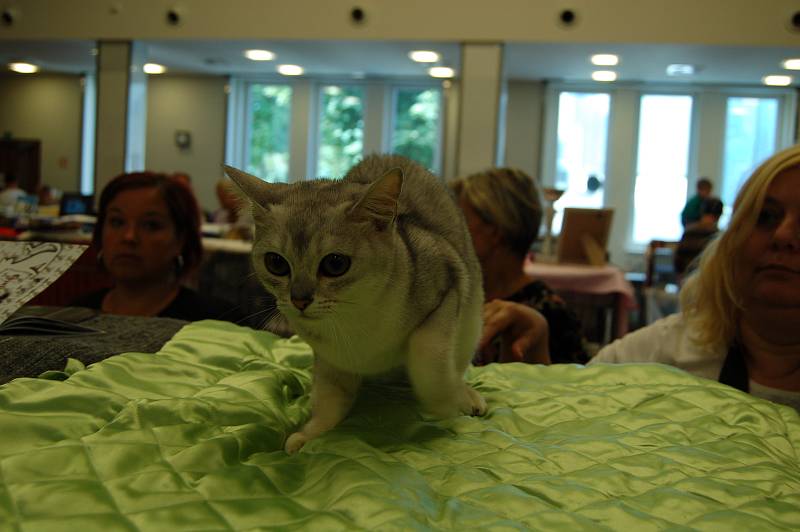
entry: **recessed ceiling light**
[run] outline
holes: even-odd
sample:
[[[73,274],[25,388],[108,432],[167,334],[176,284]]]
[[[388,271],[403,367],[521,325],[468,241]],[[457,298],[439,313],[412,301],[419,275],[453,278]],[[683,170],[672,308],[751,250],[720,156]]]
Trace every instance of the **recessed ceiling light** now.
[[[163,74],[167,69],[162,65],[154,63],[146,63],[143,67],[143,71],[147,74]]]
[[[671,64],[666,67],[666,74],[669,76],[689,76],[694,74],[696,69],[694,65],[688,64]]]
[[[789,70],[800,70],[800,58],[790,58],[792,59],[787,59],[782,62],[782,68]]]
[[[273,52],[266,50],[255,49],[251,49],[244,52],[244,56],[248,59],[255,61],[267,61],[274,60],[276,56]]]
[[[425,63],[432,63],[436,62],[440,60],[440,56],[437,52],[433,51],[425,50],[416,50],[409,53],[409,56],[413,61]]]
[[[454,69],[448,67],[438,66],[436,67],[432,67],[428,69],[428,72],[431,77],[438,78],[450,78],[454,77],[455,73]]]
[[[33,64],[21,62],[14,62],[8,64],[8,68],[12,71],[25,74],[36,73],[39,69],[39,67]]]
[[[617,76],[616,72],[612,71],[604,70],[600,70],[598,71],[594,71],[591,76],[593,80],[601,82],[612,82],[616,80]]]
[[[617,55],[611,54],[596,54],[591,56],[591,63],[598,66],[614,66],[619,63],[619,59]]]
[[[769,75],[762,78],[762,82],[766,85],[773,86],[789,86],[792,82],[792,77],[784,75]]]
[[[301,66],[297,65],[289,64],[281,64],[283,65],[278,65],[277,69],[280,74],[287,76],[298,76],[303,74],[304,70]]]

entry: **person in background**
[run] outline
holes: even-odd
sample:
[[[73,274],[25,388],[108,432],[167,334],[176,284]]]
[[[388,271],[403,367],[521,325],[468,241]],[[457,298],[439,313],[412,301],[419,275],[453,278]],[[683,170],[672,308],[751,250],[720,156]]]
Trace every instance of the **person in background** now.
[[[692,263],[708,244],[718,233],[718,223],[723,211],[723,203],[718,198],[708,197],[701,203],[701,219],[687,226],[675,251],[674,258],[674,269],[679,276],[683,276],[692,267]]]
[[[239,196],[236,194],[233,183],[226,179],[222,179],[217,182],[215,186],[215,191],[219,203],[219,207],[213,214],[212,219],[213,223],[224,224],[232,224],[236,222],[239,216],[239,210],[241,203]]]
[[[542,281],[533,278],[524,272],[523,266],[531,246],[538,235],[542,214],[542,206],[537,188],[532,178],[520,170],[511,168],[493,168],[451,182],[451,188],[466,219],[476,253],[482,268],[486,307],[485,315],[495,309],[507,309],[511,307],[491,303],[496,300],[521,303],[535,310],[543,317],[542,324],[546,325],[550,360],[555,363],[582,363],[588,360],[579,320],[566,306],[562,299]],[[475,360],[478,364],[494,361],[490,355]]]
[[[172,172],[171,177],[185,185],[194,195],[194,191],[191,176],[186,172],[182,171]],[[198,203],[198,212],[201,225],[208,220],[209,216]]]
[[[108,272],[113,281],[113,287],[80,297],[72,305],[98,309],[107,313],[122,315],[167,317],[191,321],[206,319],[221,319],[236,322],[240,317],[232,305],[205,297],[182,285],[182,281],[199,265],[202,255],[202,248],[197,202],[191,190],[182,182],[164,174],[148,172],[121,174],[107,184],[101,195],[93,239],[102,268]]]
[[[590,363],[654,362],[672,365],[699,376],[720,381],[756,396],[800,409],[800,144],[773,155],[761,164],[743,185],[736,199],[729,227],[704,250],[697,269],[687,280],[680,291],[681,311],[625,336],[602,349]]]
[[[241,209],[242,205],[242,200],[236,192],[234,184],[228,179],[222,179],[216,183],[215,190],[220,206],[212,215],[212,222],[218,224],[222,224],[230,226],[227,232],[223,236],[227,238],[242,240],[252,240],[252,219],[248,212]]]
[[[37,189],[38,203],[38,207],[59,205],[61,195],[61,191],[48,185],[42,185]]]
[[[4,187],[0,195],[0,208],[7,210],[9,208],[13,209],[16,205],[19,199],[27,195],[25,191],[19,187],[16,177],[12,174],[9,173],[4,176]]]
[[[698,180],[696,186],[696,194],[689,199],[685,205],[681,213],[681,222],[684,227],[700,220],[701,216],[701,209],[703,201],[710,196],[713,186],[712,182],[707,178],[703,177]]]

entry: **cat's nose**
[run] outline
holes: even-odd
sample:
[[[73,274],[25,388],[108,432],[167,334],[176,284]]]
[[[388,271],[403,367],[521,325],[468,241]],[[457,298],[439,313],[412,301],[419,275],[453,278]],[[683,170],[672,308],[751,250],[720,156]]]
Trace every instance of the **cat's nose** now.
[[[313,297],[306,298],[291,298],[292,304],[297,308],[302,311],[306,309],[313,301]]]

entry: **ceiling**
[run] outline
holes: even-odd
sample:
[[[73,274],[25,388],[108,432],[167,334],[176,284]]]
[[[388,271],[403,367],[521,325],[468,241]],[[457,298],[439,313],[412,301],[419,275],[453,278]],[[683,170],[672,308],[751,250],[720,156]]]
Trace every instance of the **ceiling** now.
[[[782,70],[780,62],[791,57],[800,57],[800,48],[714,46],[673,44],[506,43],[503,66],[508,79],[589,81],[593,67],[589,62],[590,55],[597,53],[614,53],[620,56],[620,65],[610,68],[616,71],[620,82],[684,83],[760,85],[762,77],[769,74],[791,73]],[[413,49],[430,49],[438,51],[443,58],[440,64],[460,69],[460,46],[456,43],[397,41],[222,41],[157,40],[143,42],[149,61],[164,64],[171,72],[228,75],[254,75],[275,74],[275,64],[290,63],[304,66],[307,76],[318,77],[390,78],[417,78],[426,76],[427,65],[412,62],[406,54]],[[44,72],[81,73],[95,70],[95,42],[73,40],[69,41],[0,41],[0,62],[25,61],[37,63]],[[685,63],[697,66],[697,73],[692,77],[676,78],[666,75],[665,68],[672,63]],[[276,61],[254,62],[243,57],[242,51],[251,48],[267,49],[277,54]],[[800,72],[794,84],[800,81]]]

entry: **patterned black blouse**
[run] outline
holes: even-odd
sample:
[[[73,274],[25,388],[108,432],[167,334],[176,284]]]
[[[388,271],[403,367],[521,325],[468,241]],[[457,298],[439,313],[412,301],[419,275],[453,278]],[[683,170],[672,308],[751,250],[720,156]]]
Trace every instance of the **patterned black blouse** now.
[[[585,364],[589,359],[584,344],[585,340],[581,331],[581,323],[575,313],[566,307],[565,302],[546,284],[541,281],[533,281],[515,293],[505,299],[524,304],[540,312],[548,322],[549,330],[549,349],[552,363],[574,363]]]

